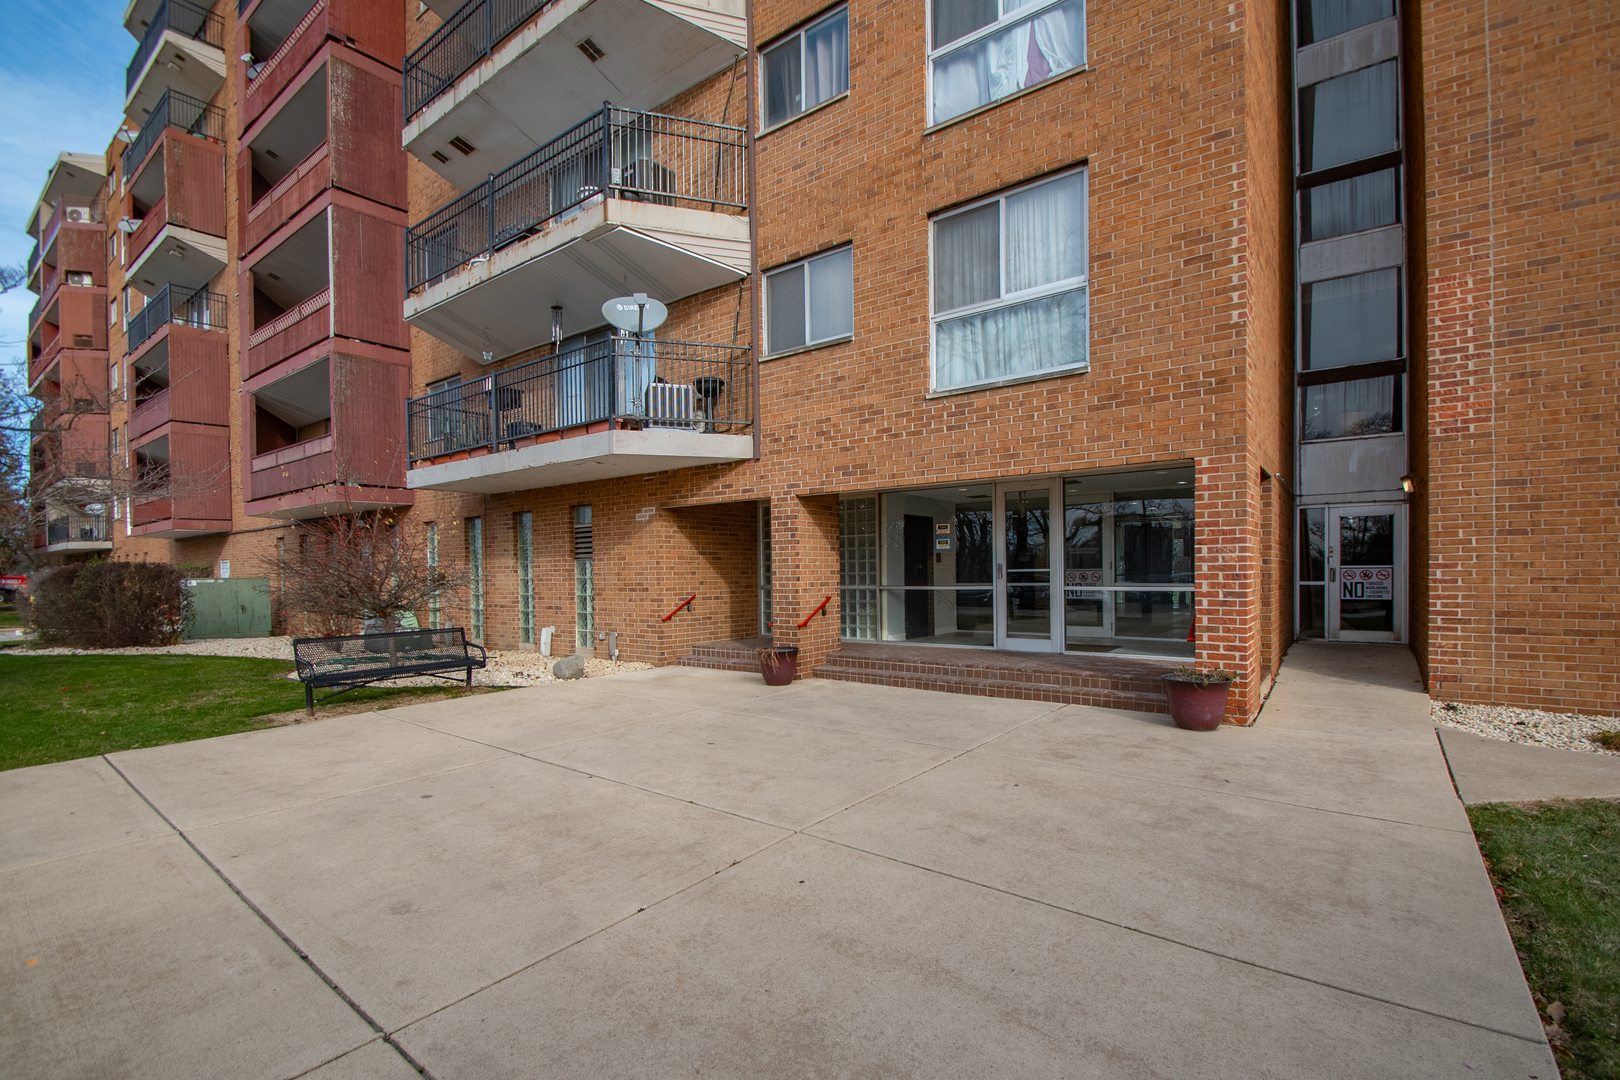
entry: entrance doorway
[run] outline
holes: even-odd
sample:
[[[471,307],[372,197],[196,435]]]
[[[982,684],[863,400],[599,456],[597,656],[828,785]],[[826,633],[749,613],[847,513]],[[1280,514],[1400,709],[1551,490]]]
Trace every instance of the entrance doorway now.
[[[1300,636],[1332,640],[1405,642],[1407,638],[1406,506],[1399,504],[1351,504],[1305,508],[1300,511],[1299,618]]]

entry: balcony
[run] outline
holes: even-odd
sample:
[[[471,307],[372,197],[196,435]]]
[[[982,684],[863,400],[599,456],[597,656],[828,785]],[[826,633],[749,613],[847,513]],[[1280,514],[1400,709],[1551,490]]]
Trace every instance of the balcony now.
[[[185,0],[163,0],[151,17],[126,72],[126,93],[125,116],[141,122],[155,110],[164,93],[172,89],[204,101],[210,99],[223,83],[226,72],[223,19],[204,6]]]
[[[406,480],[411,488],[492,494],[751,459],[754,452],[751,430],[754,418],[752,364],[747,348],[617,337],[504,370],[408,402],[407,427],[412,468]]]
[[[166,425],[158,435],[139,441],[134,433],[132,417],[131,448],[137,480],[131,500],[131,533],[137,536],[176,539],[226,532],[231,528],[229,429],[176,422]]]
[[[300,518],[408,505],[415,500],[404,484],[403,408],[408,371],[406,364],[334,352],[287,374],[272,372],[245,382],[244,414],[251,418],[248,439],[250,450],[244,496],[247,514],[277,518]]]
[[[122,169],[126,178],[134,177],[161,136],[169,128],[222,145],[224,141],[224,110],[177,91],[165,92],[142,125],[137,135],[121,154]]]
[[[750,271],[744,130],[692,120],[604,107],[589,119],[435,212],[406,233],[406,321],[465,353],[491,363],[551,339],[551,307],[560,306],[565,337],[600,325],[603,302],[635,290],[668,302],[737,281]]]
[[[628,109],[651,109],[728,66],[749,47],[744,0],[709,0],[697,4],[644,0],[469,0],[405,60],[405,148],[461,190],[471,187],[501,165],[534,152],[606,99]]]
[[[332,338],[349,340],[348,350],[374,356],[384,349],[395,362],[406,363],[410,333],[400,317],[401,248],[399,220],[389,221],[372,212],[354,209],[340,192],[327,192],[264,244],[245,266],[240,287],[243,318],[247,325],[242,377],[250,379],[288,361],[299,364],[314,357]]]
[[[243,131],[255,123],[311,62],[319,58],[329,42],[379,62],[389,70],[391,89],[385,115],[395,114],[400,102],[397,70],[404,52],[404,24],[397,4],[387,0],[281,0],[258,0],[246,18],[251,53],[257,61],[249,68],[243,109],[239,119]]]
[[[56,288],[63,283],[79,286],[102,287],[96,282],[105,280],[106,257],[104,219],[104,205],[100,199],[63,196],[53,209],[41,234],[36,256],[31,265],[29,287],[41,294],[31,314],[30,326],[53,301]]]
[[[113,547],[110,515],[106,513],[93,514],[82,512],[61,512],[47,516],[44,550],[50,553],[84,552],[109,550]]]
[[[324,192],[335,187],[385,206],[404,209],[406,156],[391,137],[388,125],[366,123],[363,119],[396,110],[399,90],[396,72],[350,63],[336,52],[308,69],[287,89],[271,111],[244,133],[238,160],[245,225],[240,249],[251,253]]]
[[[170,283],[192,290],[204,286],[222,270],[226,264],[224,149],[219,143],[190,134],[175,124],[161,123],[148,154],[128,182],[133,212],[139,221],[126,243],[127,278],[138,289],[150,297]],[[164,112],[173,118],[179,109],[190,113],[191,104],[177,99],[178,95],[166,95]],[[218,111],[203,109],[203,117]]]
[[[88,365],[87,370],[99,367],[101,380],[105,381],[107,338],[106,313],[106,289],[97,286],[66,284],[57,288],[36,307],[36,313],[31,319],[28,345],[30,386],[62,358],[72,356]]]
[[[128,438],[132,443],[171,422],[229,427],[230,419],[230,375],[225,323],[227,298],[221,294],[167,287],[130,321],[130,375],[136,405],[129,417]]]

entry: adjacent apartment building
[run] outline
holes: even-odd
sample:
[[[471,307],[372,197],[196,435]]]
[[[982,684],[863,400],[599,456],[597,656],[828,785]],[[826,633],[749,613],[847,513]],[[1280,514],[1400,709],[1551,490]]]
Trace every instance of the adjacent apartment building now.
[[[1436,696],[1613,713],[1619,545],[1611,519],[1617,447],[1615,12],[1609,5],[1350,0],[1149,8],[1075,0],[800,3],[787,0],[254,0],[205,8],[182,0],[133,0],[126,123],[104,159],[63,156],[29,225],[41,242],[29,378],[87,446],[104,437],[107,500],[78,495],[67,531],[39,537],[41,555],[158,559],[257,576],[298,519],[379,511],[419,522],[439,559],[474,569],[468,597],[421,614],[501,649],[591,650],[649,662],[745,667],[762,640],[799,647],[801,670],[828,677],[1159,710],[1156,675],[1186,662],[1238,672],[1229,719],[1252,719],[1290,642],[1304,637],[1410,646]],[[47,419],[34,444],[40,499],[71,440]],[[82,203],[96,258],[73,262],[58,216]],[[87,405],[56,389],[83,373]]]

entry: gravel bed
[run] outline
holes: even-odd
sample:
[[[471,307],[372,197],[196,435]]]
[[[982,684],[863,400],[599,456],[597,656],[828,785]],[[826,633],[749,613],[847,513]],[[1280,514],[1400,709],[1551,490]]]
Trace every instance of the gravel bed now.
[[[176,646],[91,650],[63,648],[18,649],[4,650],[0,655],[204,655],[276,659],[292,662],[293,653],[290,636],[266,638],[218,639],[184,642]],[[502,652],[491,650],[487,652],[488,667],[474,671],[474,686],[521,687],[559,681],[551,673],[551,666],[557,658],[547,658],[535,652],[521,651]],[[650,664],[587,657],[585,661],[585,674],[587,678],[652,668]],[[446,680],[428,677],[385,681],[375,685],[383,687],[447,686]]]
[[[1557,713],[1514,707],[1434,702],[1431,707],[1431,714],[1436,723],[1484,737],[1551,748],[1620,756],[1616,751],[1609,750],[1592,741],[1590,736],[1605,731],[1620,731],[1620,718]]]

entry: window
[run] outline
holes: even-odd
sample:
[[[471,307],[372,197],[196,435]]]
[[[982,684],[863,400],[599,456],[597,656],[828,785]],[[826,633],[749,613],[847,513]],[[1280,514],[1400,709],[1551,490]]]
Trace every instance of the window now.
[[[575,572],[576,649],[582,651],[594,649],[594,585],[593,562],[594,550],[591,506],[575,506],[573,514]]]
[[[1083,369],[1088,361],[1086,174],[1082,169],[935,218],[932,238],[933,388],[950,389],[1040,373]]]
[[[1301,223],[1302,241],[1315,241],[1395,224],[1399,221],[1399,207],[1397,169],[1390,168],[1308,188],[1301,192]]]
[[[1392,60],[1300,89],[1300,172],[1307,173],[1399,150],[1398,61]]]
[[[841,611],[841,636],[846,639],[877,641],[878,552],[877,501],[875,497],[840,499]]]
[[[469,637],[482,642],[484,635],[484,590],[483,567],[483,539],[481,518],[466,518],[468,559],[470,577],[469,586]]]
[[[516,528],[517,552],[519,642],[525,644],[532,644],[534,640],[533,542],[532,513],[522,512],[516,515]]]
[[[428,522],[425,527],[426,531],[426,560],[429,567],[437,567],[439,563],[439,531],[437,522]],[[435,592],[429,600],[429,625],[431,629],[441,629],[441,606],[439,594]]]
[[[766,299],[768,326],[767,354],[776,354],[851,336],[853,331],[852,247],[844,248],[772,271],[766,277]]]
[[[1394,375],[1309,386],[1303,389],[1302,441],[1311,441],[1391,433],[1402,430],[1401,377]]]
[[[1392,268],[1310,283],[1303,288],[1302,334],[1304,347],[1303,366],[1307,371],[1394,359],[1402,357],[1401,270]]]
[[[1308,45],[1392,16],[1394,12],[1394,0],[1299,0],[1298,9],[1299,47]]]
[[[1037,0],[932,0],[930,35],[930,124],[941,123],[1085,64],[1085,10],[1083,0],[1066,0],[1060,3]]]
[[[840,8],[763,52],[763,126],[769,129],[849,91],[848,9]]]

